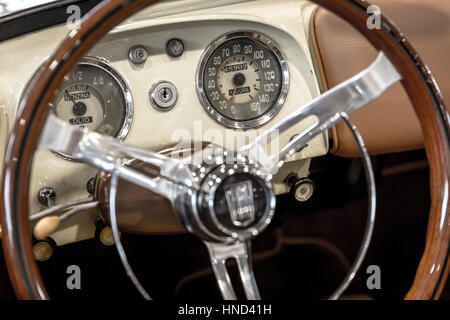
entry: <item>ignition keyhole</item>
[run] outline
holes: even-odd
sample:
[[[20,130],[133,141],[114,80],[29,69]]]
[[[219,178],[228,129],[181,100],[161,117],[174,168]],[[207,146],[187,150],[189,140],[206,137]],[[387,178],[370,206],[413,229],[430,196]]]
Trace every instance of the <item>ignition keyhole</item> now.
[[[150,101],[155,108],[160,111],[167,111],[174,107],[177,101],[178,97],[177,89],[172,83],[165,81],[161,81],[152,86],[150,90]]]

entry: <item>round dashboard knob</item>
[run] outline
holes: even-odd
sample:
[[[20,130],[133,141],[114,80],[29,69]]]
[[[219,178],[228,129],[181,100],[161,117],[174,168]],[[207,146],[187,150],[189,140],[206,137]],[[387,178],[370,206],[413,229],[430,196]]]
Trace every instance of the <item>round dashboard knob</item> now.
[[[311,199],[314,193],[315,189],[315,184],[312,179],[306,178],[299,178],[296,174],[292,174],[286,179],[286,183],[290,186],[290,193],[297,201],[301,202],[305,202]]]

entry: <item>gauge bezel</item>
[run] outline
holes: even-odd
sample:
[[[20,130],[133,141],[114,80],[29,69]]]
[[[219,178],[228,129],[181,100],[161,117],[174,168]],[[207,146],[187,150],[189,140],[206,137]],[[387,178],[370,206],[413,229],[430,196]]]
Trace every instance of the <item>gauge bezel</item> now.
[[[289,89],[290,77],[287,61],[284,55],[276,43],[266,36],[260,33],[252,31],[235,31],[224,35],[213,41],[206,49],[202,55],[200,61],[196,74],[196,87],[199,100],[203,107],[212,118],[224,126],[235,129],[251,129],[259,127],[265,124],[274,118],[281,109],[286,100]],[[219,113],[211,104],[206,94],[203,81],[207,63],[211,56],[219,46],[228,41],[239,38],[249,38],[263,46],[274,54],[280,65],[282,78],[281,89],[277,100],[270,110],[263,114],[253,119],[240,121],[231,119]]]
[[[105,61],[101,59],[96,57],[87,56],[80,59],[77,65],[87,65],[98,68],[109,74],[112,78],[116,81],[120,88],[125,101],[125,110],[124,121],[120,130],[117,135],[112,137],[123,141],[128,134],[132,124],[134,113],[134,104],[132,96],[131,91],[124,79],[119,72],[112,67]],[[55,152],[55,154],[65,160],[77,162],[79,161],[59,152]]]
[[[87,65],[95,67],[101,69],[107,73],[118,83],[125,101],[125,110],[124,121],[120,130],[118,134],[113,137],[122,141],[126,138],[131,128],[134,112],[134,105],[132,96],[131,91],[124,79],[113,67],[103,60],[98,58],[88,56],[83,58],[79,61],[77,65]]]

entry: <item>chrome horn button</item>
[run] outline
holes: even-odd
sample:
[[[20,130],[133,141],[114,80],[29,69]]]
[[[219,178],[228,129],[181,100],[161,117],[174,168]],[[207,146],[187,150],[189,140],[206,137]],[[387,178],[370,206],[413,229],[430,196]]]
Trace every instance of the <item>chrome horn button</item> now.
[[[257,235],[267,227],[273,218],[276,201],[271,182],[263,176],[257,166],[253,165],[226,164],[222,164],[207,175],[201,186],[201,191],[198,197],[198,209],[199,217],[205,227],[213,234],[227,242],[238,240],[247,240]]]

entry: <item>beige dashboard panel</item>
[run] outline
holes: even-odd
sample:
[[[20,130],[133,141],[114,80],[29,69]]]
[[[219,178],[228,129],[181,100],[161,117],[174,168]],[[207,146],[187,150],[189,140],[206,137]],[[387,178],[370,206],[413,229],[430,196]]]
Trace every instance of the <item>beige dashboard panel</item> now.
[[[308,1],[269,1],[263,0],[164,16],[152,17],[152,11],[144,11],[114,29],[87,54],[104,60],[124,77],[132,93],[135,107],[132,126],[124,142],[140,147],[156,151],[185,139],[215,140],[220,144],[226,144],[220,137],[231,137],[237,147],[248,138],[253,139],[257,135],[320,94],[309,49],[307,29],[309,24],[309,16],[314,8]],[[285,104],[275,118],[257,130],[244,132],[227,129],[211,118],[203,109],[197,96],[195,78],[201,55],[210,43],[224,34],[239,30],[249,30],[261,33],[274,40],[283,52],[287,60],[290,73],[290,88]],[[58,26],[10,40],[0,44],[0,69],[4,70],[0,79],[0,105],[7,109],[11,119],[14,117],[27,84],[39,66],[49,55],[67,31],[66,26]],[[42,187],[53,187],[57,195],[57,204],[87,196],[86,182],[96,174],[96,170],[84,164],[65,160],[47,151],[39,150],[34,158],[30,195],[30,206],[32,213],[43,209],[35,197]],[[280,175],[274,178],[275,191],[282,194],[288,190],[283,181],[288,172],[296,171],[301,177],[308,174],[310,158],[326,154],[328,150],[328,135],[324,134],[313,139],[306,148],[293,156]],[[81,214],[65,222],[52,236],[59,245],[90,238],[94,235],[94,220],[98,214],[94,211],[89,214]],[[151,106],[148,97],[150,86],[161,80],[171,81],[177,88],[179,95],[178,104],[169,112],[159,112]],[[150,56],[144,65],[136,66],[130,63],[127,57],[129,47],[140,44],[146,47]],[[182,39],[186,50],[180,58],[174,59],[167,56],[164,50],[166,41],[172,38]],[[280,147],[292,137],[311,124],[305,121],[280,138]]]
[[[450,1],[434,0],[379,0],[375,2],[384,14],[388,15],[399,27],[429,66],[441,89],[448,107],[450,99],[450,61],[449,57],[450,49]],[[423,147],[423,141],[420,125],[405,91],[400,84],[396,84],[384,95],[366,107],[354,113],[351,117],[359,129],[371,154],[381,154],[411,150]],[[334,86],[354,75],[370,64],[376,58],[376,51],[355,29],[339,18],[324,9],[318,9],[311,20],[311,37],[319,70],[322,69],[322,84],[325,90]],[[345,124],[341,123],[334,128],[335,132],[333,136],[333,152],[339,155],[349,157],[359,156],[359,150],[350,131]]]

